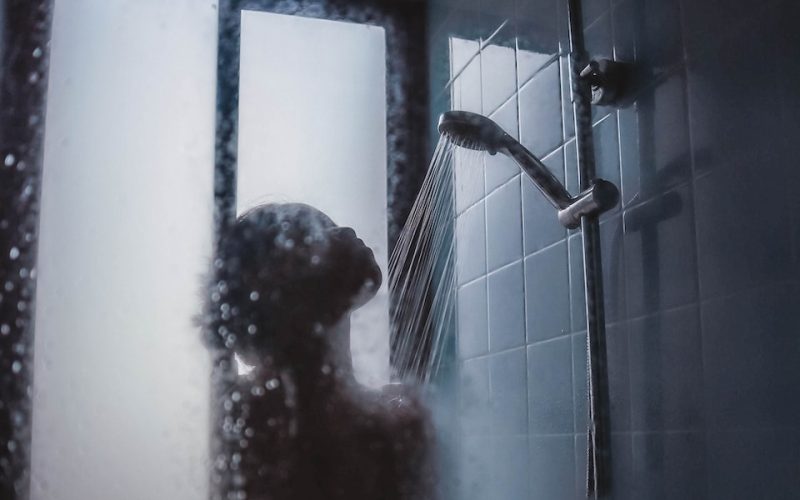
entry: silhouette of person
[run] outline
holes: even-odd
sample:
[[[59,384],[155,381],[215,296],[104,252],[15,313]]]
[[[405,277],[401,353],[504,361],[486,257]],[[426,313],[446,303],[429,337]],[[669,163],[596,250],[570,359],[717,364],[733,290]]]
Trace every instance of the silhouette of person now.
[[[229,461],[230,488],[250,499],[295,500],[337,499],[358,500],[421,500],[433,497],[435,479],[432,470],[430,416],[413,389],[395,384],[380,390],[369,390],[355,381],[350,353],[350,312],[372,299],[383,279],[372,252],[351,228],[339,227],[322,212],[304,204],[270,204],[256,207],[240,217],[220,246],[209,308],[215,318],[210,333],[216,343],[231,351],[253,370],[238,379],[228,393],[228,408],[237,407],[224,419],[223,432],[231,445]]]

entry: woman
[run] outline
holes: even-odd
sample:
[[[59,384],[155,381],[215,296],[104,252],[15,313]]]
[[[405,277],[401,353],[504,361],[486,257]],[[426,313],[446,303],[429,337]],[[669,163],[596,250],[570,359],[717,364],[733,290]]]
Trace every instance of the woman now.
[[[215,268],[210,305],[212,321],[209,341],[232,352],[253,370],[233,383],[223,404],[224,466],[228,477],[226,493],[244,494],[248,499],[303,500],[326,499],[423,499],[432,497],[433,476],[430,465],[430,426],[427,412],[410,389],[395,385],[378,392],[366,389],[355,381],[350,354],[350,312],[372,299],[383,279],[372,252],[350,228],[337,227],[324,213],[303,204],[271,204],[257,207],[242,216],[222,243]]]

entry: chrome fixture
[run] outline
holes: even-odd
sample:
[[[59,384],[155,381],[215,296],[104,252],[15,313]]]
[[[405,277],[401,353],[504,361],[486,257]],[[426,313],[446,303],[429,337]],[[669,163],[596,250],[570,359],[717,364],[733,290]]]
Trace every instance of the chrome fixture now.
[[[619,191],[613,183],[600,179],[595,179],[588,188],[575,196],[571,195],[562,184],[539,159],[492,120],[480,114],[463,111],[447,111],[440,116],[438,130],[456,145],[470,149],[485,151],[492,155],[499,152],[513,159],[535,184],[545,197],[557,210],[560,223],[570,229],[578,228],[584,216],[596,216],[613,208],[619,202]]]

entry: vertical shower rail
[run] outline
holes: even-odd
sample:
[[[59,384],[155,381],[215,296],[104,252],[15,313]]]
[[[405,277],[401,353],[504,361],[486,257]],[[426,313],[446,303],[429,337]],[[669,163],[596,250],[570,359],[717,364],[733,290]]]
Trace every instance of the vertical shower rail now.
[[[610,466],[609,399],[608,391],[605,320],[601,250],[598,215],[591,215],[582,217],[581,224],[586,301],[588,406],[586,497],[597,499],[607,494],[610,489],[609,470]],[[581,0],[568,0],[568,9],[572,100],[575,123],[576,145],[580,188],[581,192],[589,188],[595,178],[594,152],[591,117],[591,90],[589,82],[580,76],[581,70],[590,62],[585,50],[582,21]]]

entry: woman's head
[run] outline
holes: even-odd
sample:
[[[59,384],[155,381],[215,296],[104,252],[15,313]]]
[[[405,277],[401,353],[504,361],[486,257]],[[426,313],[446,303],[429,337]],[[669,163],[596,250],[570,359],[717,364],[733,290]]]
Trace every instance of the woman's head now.
[[[357,237],[352,229],[339,227],[327,216],[315,208],[302,204],[269,204],[257,207],[242,215],[221,243],[215,266],[215,281],[212,285],[210,306],[213,317],[217,317],[211,336],[215,344],[222,344],[247,358],[262,357],[267,354],[279,357],[299,352],[329,348],[333,339],[325,338],[324,332],[374,295],[380,285],[382,277],[371,250]]]

